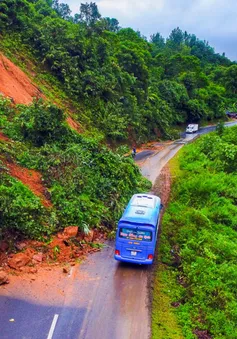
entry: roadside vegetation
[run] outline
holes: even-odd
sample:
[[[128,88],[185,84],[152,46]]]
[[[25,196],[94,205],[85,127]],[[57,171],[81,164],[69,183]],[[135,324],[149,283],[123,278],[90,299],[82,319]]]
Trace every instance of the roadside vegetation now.
[[[215,53],[206,41],[201,41],[194,35],[175,28],[166,40],[158,33],[153,34],[148,41],[140,32],[136,32],[129,28],[121,28],[117,19],[102,17],[95,3],[81,4],[79,12],[73,16],[67,4],[59,4],[58,0],[2,0],[0,6],[1,49],[10,57],[16,59],[20,49],[27,51],[33,61],[46,70],[40,77],[59,88],[57,81],[61,84],[61,90],[57,94],[67,100],[64,93],[75,103],[75,118],[87,129],[97,129],[106,139],[115,143],[122,142],[133,142],[137,144],[160,137],[165,138],[177,138],[176,126],[189,122],[208,121],[223,118],[226,109],[232,110],[236,100],[236,84],[233,80],[237,73],[237,66],[223,55]],[[24,55],[20,55],[18,62],[25,69],[28,62],[24,62]],[[42,91],[50,92],[43,86]]]
[[[1,230],[8,228],[22,232],[25,236],[34,237],[49,233],[68,224],[77,224],[86,229],[102,224],[111,228],[132,193],[147,190],[148,186],[131,159],[122,156],[129,150],[120,145],[137,145],[148,140],[160,138],[176,138],[181,125],[187,122],[208,121],[225,118],[224,110],[234,108],[236,97],[236,84],[233,80],[237,73],[237,66],[223,55],[216,54],[213,48],[193,35],[175,28],[166,40],[158,33],[153,34],[149,41],[140,33],[128,28],[121,28],[117,19],[101,17],[95,2],[81,4],[79,12],[72,17],[69,6],[54,0],[2,0],[0,6],[0,23],[1,33],[0,50],[21,67],[36,84],[45,101],[36,101],[30,106],[13,106],[2,98],[0,104],[0,128],[13,142],[1,141],[1,187]],[[47,194],[53,205],[47,209],[40,199],[21,183],[12,178],[6,165],[6,159],[41,173]],[[82,136],[72,131],[65,122],[65,117],[72,116],[74,121],[84,132]],[[15,209],[8,209],[11,201],[16,202]],[[109,144],[115,152],[108,149]]]
[[[236,338],[237,328],[237,275],[237,209],[236,205],[237,193],[237,127],[227,128],[220,127],[217,132],[203,137],[193,144],[185,147],[180,155],[171,161],[171,168],[175,177],[172,188],[171,200],[162,221],[162,232],[160,242],[160,267],[158,266],[156,285],[160,291],[155,294],[155,303],[163,295],[169,298],[169,302],[177,316],[185,338],[199,338],[232,339]],[[156,314],[160,309],[154,304],[153,332],[154,336],[159,327],[155,320]],[[163,285],[158,282],[163,280]]]
[[[150,189],[150,183],[141,176],[138,168],[131,157],[123,157],[128,148],[119,148],[116,152],[112,152],[102,141],[100,135],[81,135],[69,128],[65,122],[63,111],[54,105],[47,104],[42,101],[35,102],[30,106],[18,105],[13,107],[7,99],[0,99],[0,121],[3,127],[2,131],[12,139],[8,142],[0,140],[0,155],[1,174],[0,179],[1,233],[17,231],[27,237],[38,238],[47,235],[68,225],[78,225],[80,229],[86,231],[92,227],[104,225],[111,229],[114,225],[123,208],[133,193]],[[43,176],[43,182],[53,206],[49,207],[44,207],[38,198],[20,182],[12,178],[9,174],[7,163],[16,162],[24,167],[39,171]]]
[[[44,100],[34,100],[31,105],[17,105],[0,95],[0,241],[6,234],[27,238],[44,239],[68,225],[76,225],[85,232],[94,227],[105,227],[112,230],[132,194],[150,190],[150,183],[142,177],[132,158],[124,155],[129,152],[129,147],[153,140],[178,138],[183,125],[191,122],[206,123],[225,119],[225,110],[235,111],[237,99],[237,65],[223,55],[217,54],[211,46],[194,35],[175,28],[166,40],[158,33],[153,34],[148,41],[139,31],[120,27],[116,18],[102,18],[95,3],[82,4],[77,14],[71,16],[70,8],[57,0],[2,0],[0,4],[0,51],[25,71],[36,84]],[[216,133],[203,137],[192,145],[187,146],[175,161],[174,182],[170,204],[163,218],[158,270],[155,279],[153,311],[153,338],[195,338],[236,339],[237,319],[237,227],[237,128],[226,129],[219,123]],[[11,174],[10,167],[15,164],[26,169],[34,170],[42,176],[43,194],[49,203],[45,204],[32,190]],[[70,128],[65,120],[70,116],[84,134]],[[56,256],[59,247],[54,247]]]

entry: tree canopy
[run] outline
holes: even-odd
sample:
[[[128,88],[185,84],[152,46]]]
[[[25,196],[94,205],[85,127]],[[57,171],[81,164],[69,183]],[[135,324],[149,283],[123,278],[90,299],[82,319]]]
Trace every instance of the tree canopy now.
[[[0,24],[3,36],[14,32],[22,42],[30,48],[35,55],[59,80],[70,97],[81,104],[85,109],[87,118],[84,122],[78,111],[77,117],[80,122],[97,129],[104,134],[106,138],[116,141],[128,141],[128,135],[140,142],[154,138],[158,135],[165,137],[172,137],[170,131],[172,126],[182,123],[224,117],[224,111],[236,103],[237,87],[236,83],[237,72],[237,65],[224,56],[214,52],[213,48],[205,41],[199,40],[195,35],[184,32],[178,27],[172,30],[168,38],[164,39],[158,31],[151,36],[149,41],[139,33],[130,28],[121,28],[117,19],[113,18],[102,17],[95,2],[81,4],[78,13],[72,16],[69,6],[56,0],[2,0],[1,5]],[[156,126],[152,126],[150,117],[156,115],[158,118],[152,120]],[[110,126],[104,122],[110,121]]]

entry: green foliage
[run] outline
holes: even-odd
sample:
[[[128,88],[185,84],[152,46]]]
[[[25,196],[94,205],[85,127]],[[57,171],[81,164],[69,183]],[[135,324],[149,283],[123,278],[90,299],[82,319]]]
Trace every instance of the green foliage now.
[[[163,265],[160,261],[158,262],[159,268],[155,274],[154,277],[153,298],[152,303],[152,324],[151,328],[152,332],[151,338],[157,339],[158,338],[162,338],[183,339],[184,337],[182,334],[182,329],[177,322],[177,318],[175,314],[175,309],[170,307],[170,305],[172,302],[170,291],[176,289],[175,282],[175,278],[178,276],[174,276],[172,270],[167,270],[164,264]]]
[[[168,40],[167,38],[167,43],[170,48],[177,50],[177,49],[181,49],[183,44],[184,44],[184,34],[180,28],[178,26],[177,28],[173,29],[169,36]]]
[[[59,0],[52,0],[52,3],[51,4],[53,9],[55,9],[55,10],[58,14],[58,15],[64,19],[69,19],[70,17],[71,11],[68,5],[63,3],[60,3],[59,5]]]
[[[185,110],[186,104],[188,100],[188,96],[187,91],[183,84],[181,84],[175,81],[167,80],[163,80],[165,81],[161,81],[158,85],[159,93],[163,100],[165,100],[172,109],[172,122],[175,123],[179,122],[183,122],[187,119],[187,115],[185,114]]]
[[[107,227],[113,229],[131,195],[137,192],[147,191],[150,187],[150,183],[142,177],[138,168],[132,159],[124,156],[125,150],[113,153],[102,142],[100,134],[88,137],[77,134],[64,124],[64,112],[53,105],[35,101],[31,106],[20,106],[13,108],[7,100],[0,100],[1,119],[4,133],[10,135],[14,142],[9,144],[0,142],[0,151],[4,158],[17,160],[22,166],[40,171],[43,176],[43,181],[49,192],[53,205],[52,212],[46,212],[39,200],[24,185],[17,181],[10,190],[5,180],[0,193],[1,206],[3,206],[2,217],[2,228],[15,230],[24,235],[31,237],[35,237],[52,232],[57,225],[57,229],[72,224],[77,225],[83,230],[103,224]],[[47,227],[45,227],[45,215],[50,215],[47,220]],[[7,168],[3,167],[2,171],[7,172]]]
[[[225,126],[224,123],[225,122],[219,122],[216,127],[216,131],[219,136],[223,135]]]
[[[81,3],[80,10],[80,14],[79,16],[80,22],[84,23],[89,26],[95,24],[95,23],[101,16],[98,10],[96,3],[92,3],[92,1],[89,5],[89,3],[84,3],[86,4]]]
[[[175,130],[176,125],[195,120],[210,120],[223,117],[225,108],[236,103],[235,85],[233,79],[235,75],[235,66],[226,58],[215,53],[208,43],[202,41],[178,28],[173,30],[166,42],[158,32],[152,36],[150,43],[139,33],[130,28],[120,29],[117,19],[102,18],[95,2],[81,4],[80,11],[72,18],[70,8],[57,0],[2,0],[0,6],[1,48],[24,68],[27,68],[23,61],[26,55],[36,59],[43,69],[38,81],[43,92],[52,102],[57,102],[59,96],[60,106],[73,108],[73,117],[87,130],[90,137],[80,136],[67,127],[63,110],[52,104],[36,101],[32,105],[13,108],[7,100],[0,100],[0,124],[6,134],[15,141],[10,145],[0,144],[2,154],[18,161],[23,166],[40,170],[43,174],[45,182],[50,192],[60,227],[69,223],[78,223],[81,228],[85,225],[93,226],[102,223],[112,226],[132,193],[145,190],[150,185],[141,176],[131,158],[124,157],[120,151],[113,153],[104,146],[105,143],[139,143],[158,138],[174,138],[178,134]],[[229,146],[223,135],[222,143],[209,155],[211,159],[220,149],[220,156],[214,166],[216,170],[222,169],[232,173],[236,166],[236,146]],[[49,82],[54,91],[50,93]],[[37,73],[38,66],[31,71]]]
[[[165,45],[165,41],[163,37],[162,37],[160,33],[155,33],[157,34],[152,34],[150,38],[151,42],[157,47],[155,48],[163,48]]]
[[[158,137],[167,137],[171,134],[166,129],[176,124],[202,120],[210,120],[223,117],[224,111],[228,106],[236,101],[235,74],[236,70],[234,65],[223,55],[216,54],[206,41],[202,41],[178,28],[174,29],[166,41],[159,33],[153,34],[149,43],[140,33],[128,28],[120,29],[118,21],[114,18],[103,18],[99,12],[95,2],[81,4],[79,12],[72,17],[70,9],[67,4],[61,3],[57,0],[49,1],[37,0],[33,1],[25,0],[3,0],[1,4],[0,26],[3,30],[3,38],[12,36],[12,44],[8,45],[7,51],[14,50],[17,32],[19,41],[18,46],[24,45],[26,49],[31,50],[39,64],[43,64],[59,81],[63,90],[69,95],[74,102],[80,103],[80,110],[76,114],[79,121],[91,128],[95,128],[104,134],[106,138],[113,141],[126,142],[130,140],[129,135],[140,142],[150,140]],[[161,115],[159,111],[161,100],[166,101],[161,104],[166,111]]]
[[[225,129],[221,124],[215,133],[201,138],[194,144],[187,146],[179,160],[181,170],[176,178],[172,191],[172,198],[163,220],[163,226],[161,238],[161,260],[166,263],[177,277],[177,281],[180,282],[171,294],[173,300],[180,303],[177,312],[185,337],[192,338],[192,333],[195,329],[207,330],[213,338],[235,338],[237,331],[237,312],[236,296],[237,281],[236,276],[237,264],[237,209],[236,205],[237,199],[236,153],[237,138],[236,127]]]
[[[190,99],[187,103],[187,112],[189,121],[198,121],[203,118],[205,118],[208,116],[208,112],[207,107],[203,101],[196,99]]]
[[[224,82],[227,89],[229,91],[235,94],[237,94],[237,65],[232,65],[225,71],[224,76]]]
[[[21,107],[22,112],[16,119],[17,123],[19,124],[24,138],[29,140],[33,142],[37,146],[41,146],[46,143],[55,141],[61,137],[65,132],[62,123],[64,119],[63,111],[54,105],[45,104],[40,100],[39,102],[35,102],[31,105],[26,108],[25,106]]]
[[[120,28],[119,25],[119,23],[117,19],[113,18],[106,17],[105,19],[104,17],[106,27],[105,28],[105,29],[110,31],[113,32],[118,32]]]
[[[42,238],[51,234],[55,229],[57,218],[55,218],[54,213],[46,210],[42,205],[39,198],[38,198],[27,188],[20,182],[5,174],[1,174],[0,179],[0,238],[3,237],[6,232],[11,233],[17,233],[25,236],[29,238]]]

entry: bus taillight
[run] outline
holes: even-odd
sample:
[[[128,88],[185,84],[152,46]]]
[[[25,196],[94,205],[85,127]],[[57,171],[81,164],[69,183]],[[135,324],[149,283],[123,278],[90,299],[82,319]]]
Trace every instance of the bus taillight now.
[[[149,254],[148,257],[149,260],[152,260],[153,259],[153,255],[151,254]]]
[[[120,251],[116,249],[115,251],[115,255],[120,255]]]

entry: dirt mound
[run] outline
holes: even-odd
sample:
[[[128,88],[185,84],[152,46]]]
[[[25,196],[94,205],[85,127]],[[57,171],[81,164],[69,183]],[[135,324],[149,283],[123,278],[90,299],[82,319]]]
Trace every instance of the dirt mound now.
[[[161,198],[161,200],[164,206],[167,207],[169,200],[171,188],[171,175],[169,167],[169,165],[167,165],[163,167],[160,174],[155,183],[153,186],[152,191]]]
[[[9,174],[14,177],[18,179],[25,185],[37,196],[41,199],[42,204],[46,207],[50,207],[53,205],[52,204],[48,197],[49,193],[48,192],[44,186],[42,181],[42,177],[40,173],[35,171],[36,170],[30,170],[26,168],[20,166],[14,163],[9,163],[11,162],[4,161],[5,164],[9,171]]]
[[[34,97],[39,98],[43,97],[39,89],[34,85],[33,85],[31,81],[23,71],[22,71],[8,59],[4,55],[0,54],[0,93],[12,99],[13,103],[20,104],[30,104]]]
[[[4,241],[0,242],[0,263],[1,271],[11,275],[12,274],[37,273],[38,267],[47,267],[53,265],[70,265],[67,267],[73,266],[82,260],[90,253],[99,251],[104,241],[107,237],[106,234],[97,230],[91,231],[93,234],[93,238],[89,239],[85,234],[79,231],[79,232],[73,234],[69,234],[72,229],[79,229],[75,226],[70,226],[65,228],[63,232],[59,233],[53,237],[50,242],[46,243],[33,240],[14,241],[10,238]],[[62,272],[67,273],[64,268]],[[2,283],[6,283],[6,279]]]
[[[19,165],[15,163],[11,160],[10,161],[5,158],[5,157],[0,155],[0,160],[3,162],[4,166],[4,170],[7,170],[9,174],[13,177],[18,179],[19,180],[31,190],[35,195],[39,197],[42,203],[45,207],[52,207],[52,204],[49,198],[49,193],[43,184],[42,175],[38,172],[34,170],[30,170]],[[4,143],[8,143],[12,141],[0,131],[0,142],[3,141]]]

